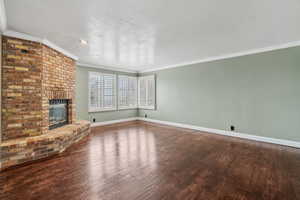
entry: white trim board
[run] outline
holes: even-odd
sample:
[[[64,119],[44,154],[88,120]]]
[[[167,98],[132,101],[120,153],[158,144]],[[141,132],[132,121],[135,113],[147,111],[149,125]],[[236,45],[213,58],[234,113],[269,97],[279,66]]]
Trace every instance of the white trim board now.
[[[34,36],[32,36],[28,34],[18,32],[9,30],[5,30],[3,34],[3,35],[16,38],[27,40],[35,42],[41,43],[49,47],[54,49],[59,52],[77,61],[78,59],[78,57],[72,54],[66,50],[49,41],[46,39],[39,38]]]
[[[268,143],[277,144],[291,147],[300,148],[300,142],[297,142],[288,140],[278,139],[266,137],[259,136],[236,132],[222,130],[216,129],[208,128],[197,126],[179,123],[170,122],[168,121],[164,121],[140,117],[138,120],[156,123],[160,124],[173,126],[183,128],[191,129],[205,132],[217,134],[221,135],[234,137],[251,140]]]
[[[119,123],[125,122],[134,121],[138,120],[138,117],[134,117],[130,118],[127,118],[118,120],[114,120],[101,122],[96,122],[91,124],[91,127],[95,127],[100,126],[109,125]]]
[[[95,127],[100,126],[109,125],[123,122],[136,121],[136,120],[150,122],[166,125],[177,127],[190,129],[209,133],[217,134],[221,135],[234,137],[251,140],[268,143],[275,144],[292,147],[299,148],[300,148],[300,142],[297,142],[288,140],[278,139],[247,134],[243,133],[228,131],[210,128],[208,128],[197,126],[185,124],[166,121],[157,120],[153,119],[138,117],[131,117],[133,118],[128,118],[117,120],[108,121],[92,123],[90,127]]]
[[[4,0],[0,0],[0,32],[3,33],[7,28],[7,20],[5,8]]]
[[[151,72],[163,70],[173,68],[196,64],[209,62],[221,60],[225,60],[226,59],[239,57],[243,56],[256,54],[273,51],[283,49],[300,46],[300,41],[296,41],[292,42],[289,42],[277,45],[270,46],[262,48],[252,49],[244,51],[226,54],[218,56],[214,56],[201,59],[188,62],[185,62],[172,65],[163,66],[152,69],[146,70],[142,70],[138,72],[141,73]]]

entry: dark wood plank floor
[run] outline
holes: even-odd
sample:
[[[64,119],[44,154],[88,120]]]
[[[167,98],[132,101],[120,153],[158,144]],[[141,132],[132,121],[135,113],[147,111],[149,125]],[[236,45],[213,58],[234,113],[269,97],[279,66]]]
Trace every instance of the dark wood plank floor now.
[[[93,129],[93,134],[84,140],[76,144],[60,155],[47,160],[8,170],[0,173],[0,199],[7,200],[30,199],[45,200],[83,199],[92,200],[149,200],[168,199],[191,200],[195,199],[206,200],[293,200],[300,199],[300,149],[291,148],[275,145],[255,142],[189,130],[138,122],[124,125]]]

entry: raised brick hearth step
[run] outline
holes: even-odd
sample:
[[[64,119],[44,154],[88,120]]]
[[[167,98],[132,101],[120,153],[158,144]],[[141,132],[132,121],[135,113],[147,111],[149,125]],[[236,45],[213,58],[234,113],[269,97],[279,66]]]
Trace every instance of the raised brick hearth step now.
[[[72,144],[75,143],[90,133],[90,122],[82,120],[80,121],[76,121],[75,123],[63,126],[63,127],[51,130],[46,134],[38,136],[7,140],[2,142],[0,145],[0,150],[1,154],[0,161],[0,171],[9,167],[27,162],[33,161],[38,159],[45,158],[52,155],[57,154],[63,151]]]

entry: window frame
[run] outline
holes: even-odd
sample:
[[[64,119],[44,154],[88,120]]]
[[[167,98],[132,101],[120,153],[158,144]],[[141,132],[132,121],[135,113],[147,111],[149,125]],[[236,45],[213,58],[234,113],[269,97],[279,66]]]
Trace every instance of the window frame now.
[[[115,74],[109,73],[105,73],[99,72],[89,71],[88,78],[88,112],[92,113],[93,112],[99,112],[112,111],[116,111],[117,109],[117,88],[118,90],[117,81],[117,75]],[[113,77],[114,79],[114,87],[115,85],[114,91],[113,93],[115,98],[114,99],[114,107],[108,108],[98,107],[100,108],[95,108],[91,107],[91,93],[90,78],[92,75],[103,76],[108,75]],[[102,93],[101,95],[102,101],[103,103],[103,99],[104,95]]]
[[[117,76],[117,81],[118,85],[117,86],[117,100],[118,110],[122,110],[137,109],[138,107],[138,77],[134,76],[124,75],[121,74]],[[119,78],[121,77],[126,77],[130,79],[135,79],[136,84],[135,105],[131,106],[120,106],[119,103],[120,103],[119,100],[120,96],[118,95],[120,95],[119,88]]]
[[[143,76],[138,77],[138,107],[139,109],[152,110],[156,110],[156,76],[154,73],[153,75],[149,75]],[[143,79],[148,81],[149,80],[153,80],[154,82],[154,101],[153,105],[141,106],[140,103],[140,88],[141,90],[140,84],[140,80],[142,80]],[[147,82],[146,91],[146,101],[148,105],[148,84]]]

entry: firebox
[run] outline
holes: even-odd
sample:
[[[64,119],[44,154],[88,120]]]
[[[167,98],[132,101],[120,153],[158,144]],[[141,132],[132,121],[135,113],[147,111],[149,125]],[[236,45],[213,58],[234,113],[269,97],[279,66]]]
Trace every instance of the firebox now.
[[[68,124],[68,100],[66,99],[51,99],[53,100],[49,100],[49,128],[50,130],[56,128],[63,126],[67,124]]]

